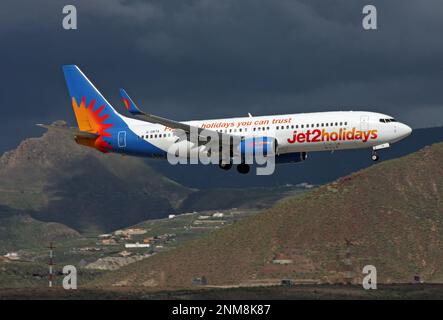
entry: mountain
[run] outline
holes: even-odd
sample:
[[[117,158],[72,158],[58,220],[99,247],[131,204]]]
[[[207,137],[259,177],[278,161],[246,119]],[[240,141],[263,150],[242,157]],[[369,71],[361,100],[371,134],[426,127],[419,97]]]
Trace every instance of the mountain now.
[[[48,245],[52,242],[80,237],[80,234],[76,231],[62,224],[51,222],[42,222],[34,219],[28,215],[18,214],[6,218],[4,217],[0,217],[0,252],[3,256],[6,252],[2,252],[6,247],[8,251],[15,251],[25,249],[29,251],[31,249],[36,249],[40,250]]]
[[[228,171],[220,170],[216,165],[210,166],[198,165],[188,166],[180,165],[172,166],[165,162],[149,160],[149,164],[158,171],[171,179],[189,187],[203,189],[213,187],[233,187],[238,188],[255,186],[277,186],[307,182],[314,184],[324,184],[374,164],[370,158],[371,152],[369,148],[359,150],[348,150],[331,153],[327,152],[312,152],[308,154],[308,159],[302,163],[295,164],[277,165],[274,174],[267,176],[257,176],[253,174],[239,175],[235,169]],[[395,144],[390,148],[379,152],[382,161],[394,159],[419,150],[427,145],[443,141],[443,127],[415,129],[409,137]]]
[[[108,274],[95,282],[96,286],[105,286],[190,287],[192,277],[205,276],[211,285],[265,282],[274,283],[280,279],[287,278],[306,281],[325,282],[361,282],[363,266],[376,265],[378,282],[412,282],[415,275],[420,275],[425,282],[443,282],[443,164],[443,142],[404,157],[380,163],[317,188],[300,196],[286,198],[264,212],[241,221],[199,239],[193,240],[176,249],[163,253]]]
[[[79,231],[107,231],[134,224],[147,219],[164,217],[171,213],[191,191],[191,190],[167,178],[153,170],[143,159],[112,154],[103,154],[95,150],[77,145],[70,136],[48,130],[42,137],[26,139],[14,150],[4,153],[0,160],[0,205],[32,213],[32,217],[39,220],[59,222]]]

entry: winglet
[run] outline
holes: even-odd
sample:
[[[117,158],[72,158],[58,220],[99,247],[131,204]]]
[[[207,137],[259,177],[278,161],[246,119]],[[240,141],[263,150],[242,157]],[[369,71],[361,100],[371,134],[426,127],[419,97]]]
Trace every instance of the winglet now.
[[[119,88],[121,89],[119,91],[124,103],[126,109],[133,115],[140,115],[144,113],[140,111],[140,110],[132,100],[123,88]]]

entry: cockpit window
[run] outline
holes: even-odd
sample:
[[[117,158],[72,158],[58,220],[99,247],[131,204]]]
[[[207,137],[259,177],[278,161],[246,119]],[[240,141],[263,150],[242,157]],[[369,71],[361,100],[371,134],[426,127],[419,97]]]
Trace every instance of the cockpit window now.
[[[394,118],[390,118],[388,119],[380,119],[379,121],[383,123],[397,122],[396,121]]]

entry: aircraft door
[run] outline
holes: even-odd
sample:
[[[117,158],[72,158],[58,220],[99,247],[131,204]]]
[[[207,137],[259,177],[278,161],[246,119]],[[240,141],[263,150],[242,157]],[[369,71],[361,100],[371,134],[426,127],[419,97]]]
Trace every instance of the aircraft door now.
[[[126,146],[126,131],[119,131],[118,134],[118,147],[121,148],[125,148]]]
[[[360,129],[361,131],[365,131],[369,130],[369,116],[361,116],[360,121]]]

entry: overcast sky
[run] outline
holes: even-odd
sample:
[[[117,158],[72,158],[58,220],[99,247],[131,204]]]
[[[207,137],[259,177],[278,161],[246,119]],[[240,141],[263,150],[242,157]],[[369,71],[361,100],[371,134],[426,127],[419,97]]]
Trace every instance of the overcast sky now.
[[[443,124],[443,0],[383,0],[379,1],[335,0],[165,0],[158,1],[108,0],[63,1],[57,0],[2,0],[0,4],[0,58],[1,70],[0,103],[3,133],[0,145],[0,151],[15,147],[24,137],[41,135],[42,131],[33,125],[63,119],[74,125],[74,118],[61,70],[62,64],[77,64],[118,110],[123,110],[118,94],[118,87],[124,87],[140,107],[151,113],[178,120],[242,116],[250,112],[255,115],[334,110],[371,110],[390,114],[416,128]],[[374,3],[378,10],[378,31],[365,31],[362,27],[362,7]],[[62,9],[65,4],[75,4],[78,11],[78,30],[63,30],[62,25]]]

